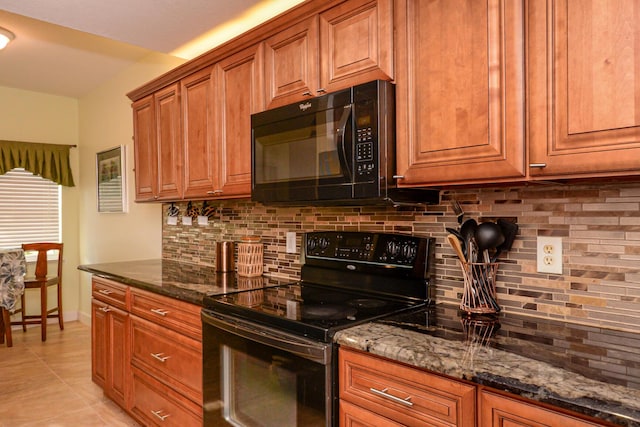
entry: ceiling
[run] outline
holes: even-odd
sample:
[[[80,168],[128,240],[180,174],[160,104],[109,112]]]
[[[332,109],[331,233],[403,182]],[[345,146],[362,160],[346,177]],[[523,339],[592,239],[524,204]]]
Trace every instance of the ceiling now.
[[[14,33],[17,37],[0,54],[0,86],[79,98],[145,56],[155,52],[189,59],[299,3],[302,0],[111,0],[107,1],[87,0],[0,0],[0,25]],[[212,41],[196,44],[204,36],[213,37]]]

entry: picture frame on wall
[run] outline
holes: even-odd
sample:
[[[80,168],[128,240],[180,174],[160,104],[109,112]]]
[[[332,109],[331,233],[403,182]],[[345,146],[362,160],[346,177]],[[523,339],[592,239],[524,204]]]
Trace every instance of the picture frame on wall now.
[[[97,210],[101,213],[123,213],[127,212],[126,182],[125,170],[125,146],[121,145],[101,152],[96,153],[96,171],[97,193]]]

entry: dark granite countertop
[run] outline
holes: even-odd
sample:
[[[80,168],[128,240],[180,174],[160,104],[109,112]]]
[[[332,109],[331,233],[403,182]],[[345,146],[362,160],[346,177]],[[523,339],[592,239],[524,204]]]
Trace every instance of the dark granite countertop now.
[[[381,320],[347,329],[336,334],[335,341],[340,344],[439,373],[509,392],[624,426],[640,426],[640,334],[510,314],[502,314],[496,318],[460,316],[457,306],[438,305],[429,309]]]
[[[457,306],[439,305],[421,311],[380,320],[338,332],[334,338],[337,343],[428,370],[509,392],[625,426],[640,427],[640,334],[503,313],[496,318],[460,316]],[[214,268],[169,260],[150,260],[84,265],[78,266],[80,270],[153,292],[200,305],[205,295],[216,295],[259,287],[287,283],[291,280],[266,277],[242,278],[233,273],[217,273]]]
[[[211,267],[179,262],[172,260],[153,259],[147,260],[81,265],[77,269],[84,271],[128,285],[199,305],[202,305],[204,296],[209,295],[216,295],[243,290],[253,289],[265,286],[273,286],[292,281],[288,279],[281,279],[263,276],[255,277],[240,277],[235,272],[225,273],[217,272]]]

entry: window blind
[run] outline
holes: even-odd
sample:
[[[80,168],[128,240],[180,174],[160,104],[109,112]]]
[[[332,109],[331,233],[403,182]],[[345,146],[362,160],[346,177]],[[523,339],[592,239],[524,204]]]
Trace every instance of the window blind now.
[[[11,248],[20,247],[22,243],[43,242],[61,242],[61,224],[60,220],[61,204],[61,190],[60,185],[21,169],[14,169],[0,176],[0,248]]]

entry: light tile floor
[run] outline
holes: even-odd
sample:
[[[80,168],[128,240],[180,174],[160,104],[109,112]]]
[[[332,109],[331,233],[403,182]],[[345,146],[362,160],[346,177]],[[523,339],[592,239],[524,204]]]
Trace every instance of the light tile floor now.
[[[26,427],[39,426],[62,427],[90,427],[107,426],[112,427],[139,426],[116,405],[104,396],[102,390],[91,381],[91,333],[89,326],[76,322],[65,323],[65,330],[61,332],[56,324],[47,325],[47,342],[40,341],[40,327],[29,328],[26,333],[13,329],[13,347],[9,348],[4,344],[0,345],[0,427]]]

